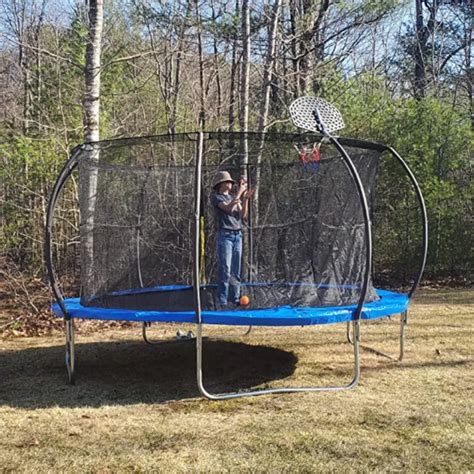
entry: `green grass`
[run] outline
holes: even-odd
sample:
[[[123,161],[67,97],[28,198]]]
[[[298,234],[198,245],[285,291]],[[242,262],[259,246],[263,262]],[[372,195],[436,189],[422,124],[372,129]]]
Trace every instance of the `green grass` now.
[[[362,350],[362,380],[355,390],[336,393],[285,394],[221,402],[209,402],[198,395],[195,383],[195,348],[193,343],[173,343],[154,348],[141,342],[139,326],[77,335],[78,385],[66,385],[62,336],[2,339],[0,353],[0,472],[182,472],[186,471],[319,472],[386,472],[469,472],[473,471],[474,443],[472,395],[474,290],[439,290],[422,291],[412,306],[407,333],[405,360],[401,363],[368,350]],[[249,337],[224,341],[205,341],[206,383],[211,391],[230,390],[238,387],[299,385],[348,382],[351,377],[352,352],[345,340],[345,325],[305,328],[255,328]],[[362,346],[397,355],[398,318],[362,325]],[[156,325],[155,334],[171,336],[177,327]],[[229,328],[212,328],[211,333],[229,332]]]

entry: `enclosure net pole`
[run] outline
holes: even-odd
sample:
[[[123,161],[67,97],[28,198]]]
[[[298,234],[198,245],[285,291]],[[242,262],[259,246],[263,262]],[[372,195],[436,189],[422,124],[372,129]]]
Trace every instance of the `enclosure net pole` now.
[[[47,268],[48,278],[56,300],[61,309],[63,315],[67,320],[68,316],[64,301],[64,296],[57,279],[53,261],[53,248],[52,239],[54,219],[54,214],[59,196],[69,177],[78,165],[78,157],[84,147],[81,145],[72,150],[70,158],[64,166],[54,186],[49,202],[46,217],[46,224],[44,250],[45,263]]]
[[[252,274],[253,252],[253,207],[251,201],[248,204],[248,282],[252,282]],[[250,170],[250,165],[251,164],[247,163],[247,177],[248,189],[251,189],[252,185],[252,182]]]
[[[407,296],[411,298],[421,280],[426,265],[428,249],[428,222],[426,206],[424,200],[419,184],[409,166],[393,147],[388,147],[387,149],[401,164],[408,176],[414,187],[419,204],[422,216],[422,242],[421,246],[422,256],[418,272],[416,276],[413,284]]]

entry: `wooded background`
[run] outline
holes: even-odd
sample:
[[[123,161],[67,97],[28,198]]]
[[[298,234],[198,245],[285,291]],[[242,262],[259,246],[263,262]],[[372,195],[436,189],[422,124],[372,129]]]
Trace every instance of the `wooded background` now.
[[[342,134],[391,144],[407,160],[419,181],[427,203],[430,226],[427,277],[468,280],[472,262],[472,149],[474,124],[471,56],[474,6],[470,0],[301,0],[287,1],[209,0],[205,1],[93,0],[82,2],[51,0],[3,0],[0,7],[0,155],[2,162],[0,174],[2,275],[13,290],[18,292],[20,277],[43,279],[42,250],[46,208],[50,191],[71,147],[84,141],[115,137],[206,130],[295,131],[289,119],[288,104],[301,95],[318,95],[337,105],[348,125]],[[61,273],[73,275],[77,269],[77,189],[74,179],[65,191],[58,214],[56,246]],[[408,219],[399,233],[388,235],[378,245],[386,245],[394,277],[399,279],[407,263],[399,237],[412,225]],[[390,194],[397,181],[390,180],[380,192]],[[392,210],[403,212],[402,203],[394,200]]]

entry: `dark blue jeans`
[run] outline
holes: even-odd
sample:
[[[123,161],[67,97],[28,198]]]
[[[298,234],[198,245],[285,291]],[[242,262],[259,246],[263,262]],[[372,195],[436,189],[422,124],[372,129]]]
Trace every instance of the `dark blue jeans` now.
[[[242,249],[242,233],[233,231],[219,230],[217,237],[217,242],[218,276],[219,280],[218,285],[218,303],[226,306],[227,302],[234,303],[238,303],[240,296],[241,267]]]

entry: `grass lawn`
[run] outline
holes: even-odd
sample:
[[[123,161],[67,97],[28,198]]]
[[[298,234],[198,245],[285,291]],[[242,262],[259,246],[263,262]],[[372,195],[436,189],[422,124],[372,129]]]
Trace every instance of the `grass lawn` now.
[[[399,318],[362,324],[362,378],[356,390],[334,393],[285,394],[213,403],[198,396],[195,380],[195,349],[193,341],[150,347],[140,340],[140,326],[77,335],[78,382],[74,387],[66,384],[62,335],[38,338],[14,338],[0,341],[0,472],[83,472],[202,471],[303,472],[337,471],[470,472],[474,471],[473,344],[474,290],[421,290],[411,308],[404,361],[400,363],[367,348],[397,355]],[[345,325],[304,328],[255,328],[248,337],[223,341],[210,340],[205,343],[206,385],[211,392],[239,388],[349,382],[352,370],[352,350],[345,340]],[[157,335],[172,336],[177,327],[156,325],[151,330]],[[237,330],[219,327],[206,330],[206,334],[238,334]]]

